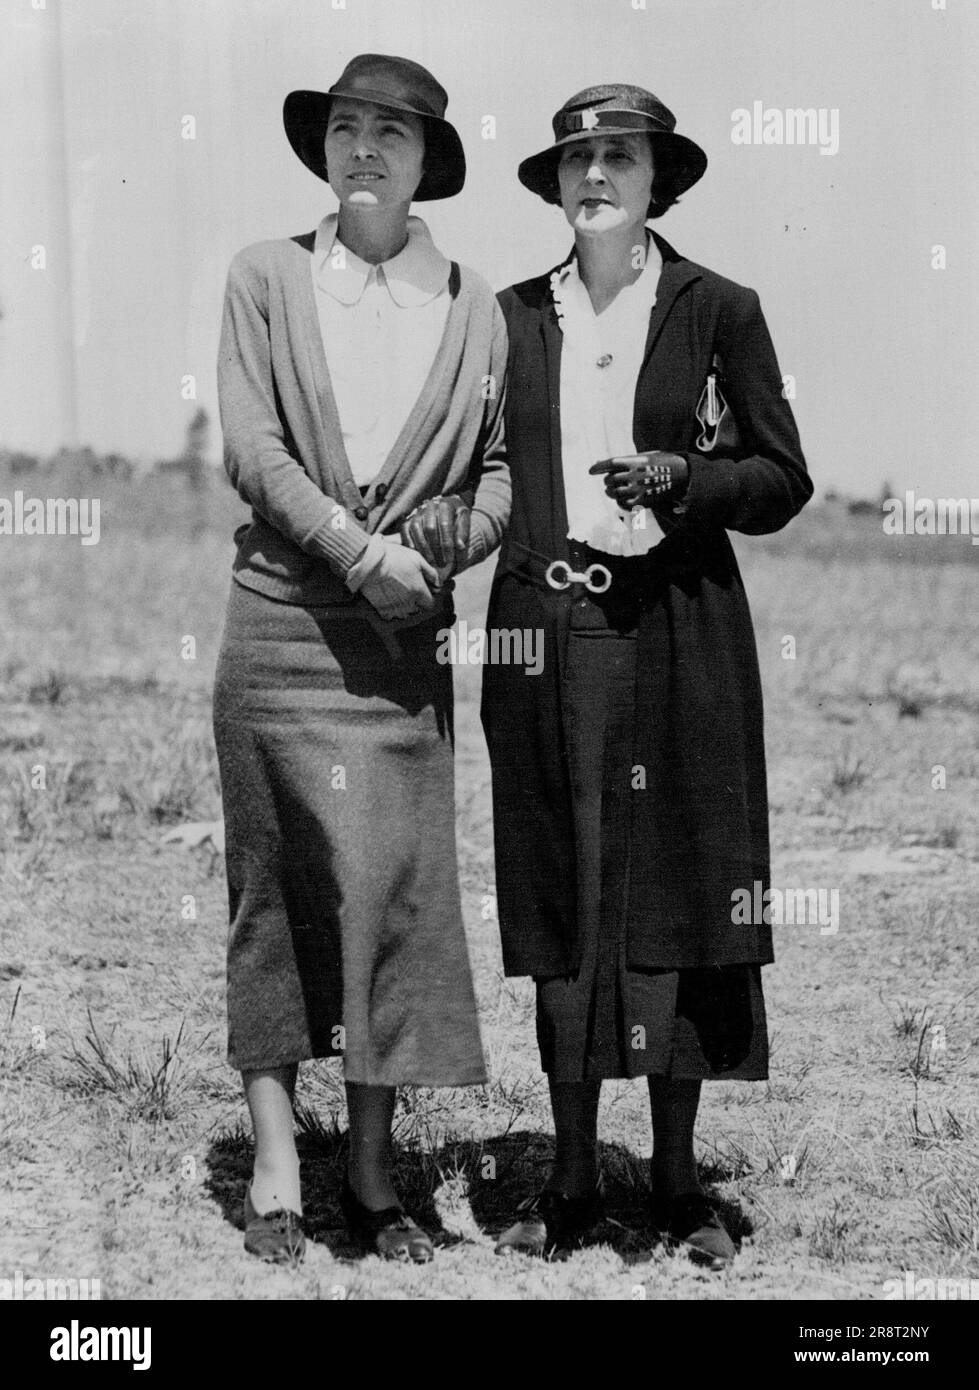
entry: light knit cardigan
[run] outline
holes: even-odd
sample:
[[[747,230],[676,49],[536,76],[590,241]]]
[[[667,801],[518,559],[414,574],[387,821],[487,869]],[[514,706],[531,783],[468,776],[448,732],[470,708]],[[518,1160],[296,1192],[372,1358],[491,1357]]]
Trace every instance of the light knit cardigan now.
[[[364,611],[371,606],[348,589],[344,580],[364,553],[370,533],[396,534],[401,520],[424,499],[436,495],[467,494],[473,505],[470,544],[464,567],[480,562],[498,545],[510,512],[510,479],[504,456],[503,415],[507,345],[505,321],[490,286],[474,272],[462,266],[450,281],[453,299],[433,368],[392,449],[364,497],[355,482],[347,459],[324,351],[309,264],[315,233],[257,244],[237,254],[228,274],[219,354],[218,381],[225,467],[237,491],[253,508],[253,523],[235,532],[239,548],[233,571],[238,582],[278,600],[305,605],[342,604]]]

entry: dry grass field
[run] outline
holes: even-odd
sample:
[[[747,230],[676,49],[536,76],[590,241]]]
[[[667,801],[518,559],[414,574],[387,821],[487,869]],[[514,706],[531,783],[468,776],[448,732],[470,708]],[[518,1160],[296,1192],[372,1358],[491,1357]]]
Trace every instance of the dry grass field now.
[[[489,773],[478,717],[479,669],[457,669],[457,802],[465,913],[492,1081],[484,1090],[404,1093],[397,1114],[398,1175],[404,1194],[439,1240],[436,1264],[419,1270],[357,1258],[344,1233],[336,1201],[346,1125],[338,1063],[307,1063],[301,1070],[298,1113],[311,1250],[300,1269],[270,1269],[245,1256],[237,1223],[251,1152],[237,1077],[224,1062],[225,877],[213,843],[163,842],[168,831],[221,814],[210,723],[210,689],[229,581],[233,526],[243,510],[220,481],[196,496],[175,476],[128,485],[46,481],[53,495],[102,495],[102,541],[93,547],[74,539],[0,536],[0,1276],[100,1278],[103,1298],[881,1299],[887,1279],[979,1277],[979,632],[975,622],[979,551],[964,538],[883,538],[879,516],[850,516],[842,505],[815,505],[778,537],[736,539],[755,620],[766,698],[775,885],[839,891],[839,931],[787,924],[776,928],[777,963],[765,972],[773,1047],[769,1083],[707,1085],[699,1129],[701,1168],[742,1242],[732,1269],[709,1275],[654,1243],[644,1215],[650,1137],[645,1086],[621,1081],[604,1087],[601,1122],[608,1215],[593,1244],[563,1263],[495,1258],[492,1237],[539,1176],[552,1144],[545,1084],[537,1066],[531,982],[503,979],[494,921]],[[488,565],[459,584],[459,614],[481,623],[490,575]],[[2,478],[1,493],[42,483]]]

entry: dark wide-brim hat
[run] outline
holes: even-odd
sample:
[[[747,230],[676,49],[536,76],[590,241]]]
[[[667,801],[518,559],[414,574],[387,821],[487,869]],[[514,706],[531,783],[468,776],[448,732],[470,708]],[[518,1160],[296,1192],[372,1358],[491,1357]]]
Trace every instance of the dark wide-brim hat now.
[[[657,178],[671,181],[674,198],[686,191],[702,177],[708,162],[705,152],[692,140],[675,132],[676,117],[657,97],[645,89],[625,84],[609,84],[585,89],[569,99],[553,117],[554,145],[522,161],[518,169],[518,177],[525,186],[549,203],[560,204],[557,174],[561,151],[569,144],[601,135],[646,133],[651,137]]]
[[[301,161],[317,176],[328,181],[324,152],[324,140],[331,105],[336,96],[415,114],[423,119],[425,130],[424,173],[413,200],[428,200],[452,197],[460,191],[465,183],[466,163],[462,143],[455,129],[444,117],[448,99],[445,90],[425,68],[409,59],[368,53],[352,59],[337,82],[326,92],[299,90],[289,93],[283,105],[283,119],[288,140]]]

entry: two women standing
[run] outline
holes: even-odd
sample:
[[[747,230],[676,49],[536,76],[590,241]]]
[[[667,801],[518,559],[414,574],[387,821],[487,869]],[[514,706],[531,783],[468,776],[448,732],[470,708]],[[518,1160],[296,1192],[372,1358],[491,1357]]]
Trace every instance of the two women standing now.
[[[435,633],[452,621],[449,575],[492,551],[511,511],[502,432],[513,481],[512,517],[491,598],[488,626],[545,633],[545,672],[531,680],[517,666],[486,667],[482,709],[493,773],[498,898],[506,972],[536,977],[541,1062],[549,1077],[557,1140],[555,1170],[497,1247],[539,1253],[578,1245],[599,1215],[596,1115],[602,1078],[648,1076],[654,1129],[654,1216],[661,1228],[716,1265],[734,1249],[697,1183],[692,1137],[702,1079],[764,1077],[767,1058],[760,966],[772,957],[768,925],[732,922],[732,893],[769,875],[760,689],[751,623],[727,528],[758,533],[782,527],[812,493],[757,296],[686,260],[644,227],[702,175],[707,161],[652,93],[619,85],[580,92],[554,118],[555,144],[520,165],[524,185],[563,210],[576,236],[573,255],[557,270],[502,293],[503,318],[484,282],[444,260],[408,210],[412,198],[449,196],[461,188],[465,165],[440,86],[417,64],[369,55],[354,60],[330,93],[292,93],[285,122],[294,149],[336,192],[341,209],[314,234],[241,252],[229,276],[220,381],[227,468],[256,517],[241,537],[214,701],[228,840],[230,1061],[242,1070],[256,1135],[255,1174],[246,1203],[246,1245],[257,1254],[285,1259],[303,1239],[290,1099],[299,1059],[343,1053],[352,1141],[343,1210],[366,1246],[393,1258],[430,1259],[432,1243],[402,1210],[390,1182],[389,1134],[396,1085],[477,1085],[484,1076],[458,899],[452,799],[451,670],[435,662]]]

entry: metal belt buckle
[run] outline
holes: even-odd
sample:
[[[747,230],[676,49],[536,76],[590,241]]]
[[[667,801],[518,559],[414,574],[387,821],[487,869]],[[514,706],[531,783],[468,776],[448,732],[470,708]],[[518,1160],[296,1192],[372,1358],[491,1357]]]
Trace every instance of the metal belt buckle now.
[[[568,588],[572,582],[582,583],[590,593],[604,593],[610,588],[612,580],[611,570],[600,564],[592,564],[583,572],[574,572],[566,561],[556,560],[550,563],[545,574],[546,580],[550,587],[560,590]],[[604,583],[597,582],[592,578],[596,575],[604,579]],[[558,578],[558,572],[564,570],[564,579]]]
[[[588,590],[593,593],[604,593],[611,587],[612,579],[611,571],[602,564],[594,563],[585,572],[585,583]],[[591,577],[594,573],[604,577],[604,583],[593,582]]]

